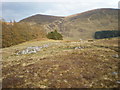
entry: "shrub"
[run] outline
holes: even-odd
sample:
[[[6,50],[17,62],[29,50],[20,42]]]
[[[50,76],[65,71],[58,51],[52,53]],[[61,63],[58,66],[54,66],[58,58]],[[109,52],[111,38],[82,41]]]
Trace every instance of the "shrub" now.
[[[57,30],[50,32],[47,34],[47,38],[50,39],[59,40],[63,40],[63,36],[59,33],[58,34]]]

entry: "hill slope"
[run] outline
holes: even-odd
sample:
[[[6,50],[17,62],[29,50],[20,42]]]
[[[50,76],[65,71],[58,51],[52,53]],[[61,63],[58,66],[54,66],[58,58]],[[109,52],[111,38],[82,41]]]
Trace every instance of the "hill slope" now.
[[[62,22],[58,21],[59,23],[57,24],[58,28],[63,35],[69,39],[77,40],[81,38],[82,39],[88,39],[93,38],[95,32],[97,31],[112,30],[117,30],[118,28],[118,10],[116,9],[95,9],[97,10],[93,10],[78,14],[66,17]]]
[[[96,31],[113,30],[118,30],[118,10],[120,9],[112,9],[108,8],[104,8],[102,9],[98,9],[92,10],[85,12],[73,15],[68,16],[64,18],[62,17],[53,17],[49,18],[49,16],[43,15],[45,16],[37,15],[33,16],[22,20],[20,20],[24,22],[27,21],[31,22],[33,21],[37,23],[38,24],[42,23],[43,25],[44,23],[44,27],[47,31],[48,32],[53,30],[56,29],[63,34],[65,39],[75,40],[79,40],[80,38],[83,39],[92,39],[94,35],[94,34]],[[43,17],[45,18],[42,18]]]
[[[31,26],[30,24],[26,23],[9,23],[3,22],[0,24],[2,27],[2,45],[3,49],[5,47],[7,47],[19,44],[26,41],[32,40],[38,38],[36,39],[41,39],[46,38],[46,34],[44,29],[41,25],[37,25]]]
[[[93,42],[81,41],[83,42],[57,41],[52,40],[44,41],[31,41],[20,44],[15,46],[2,49],[3,60],[2,61],[2,68],[3,88],[117,88],[119,83],[118,70],[118,66],[119,61],[118,54],[118,42],[117,38],[113,38],[115,39],[111,39],[97,40]],[[27,47],[36,46],[44,46],[42,45],[46,45],[49,47],[41,48],[39,52],[28,54],[22,54],[16,55],[17,52],[25,50]]]

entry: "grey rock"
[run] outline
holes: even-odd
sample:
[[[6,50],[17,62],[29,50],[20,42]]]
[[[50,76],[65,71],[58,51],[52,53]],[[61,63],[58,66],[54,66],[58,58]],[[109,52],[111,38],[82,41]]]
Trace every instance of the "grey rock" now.
[[[119,56],[120,55],[116,54],[112,56],[115,58],[119,58]]]
[[[117,75],[119,73],[117,72],[112,72],[113,75]]]
[[[75,47],[75,51],[77,49],[82,49],[82,47]]]
[[[48,47],[50,45],[45,45],[42,47]]]
[[[115,82],[118,84],[120,84],[120,80],[119,80]]]
[[[28,47],[25,49],[16,53],[16,55],[25,54],[29,54],[36,53],[42,49],[43,48],[49,47],[49,45],[45,44],[47,45],[39,46],[34,46]]]

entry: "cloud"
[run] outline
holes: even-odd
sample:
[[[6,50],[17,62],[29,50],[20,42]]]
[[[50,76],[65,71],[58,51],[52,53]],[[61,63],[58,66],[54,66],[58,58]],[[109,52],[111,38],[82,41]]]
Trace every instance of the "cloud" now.
[[[43,14],[47,14],[61,16],[59,15],[64,16],[65,16],[69,15],[83,12],[89,10],[99,8],[117,8],[118,7],[118,3],[117,0],[116,1],[115,3],[115,0],[113,4],[113,2],[109,2],[108,0],[104,1],[102,0],[98,0],[90,2],[89,0],[84,0],[84,3],[82,0],[81,2],[78,0],[78,2],[73,1],[75,0],[72,1],[70,0],[70,2],[64,2],[58,3],[55,5],[53,6],[56,8],[52,9],[49,9],[44,12],[43,13]]]
[[[110,3],[119,2],[119,0],[0,0],[3,2],[73,2],[71,3],[76,2],[105,2],[109,3],[110,1]]]
[[[21,0],[21,1],[21,2],[11,2],[10,1],[20,1],[20,0],[10,0],[9,1],[10,2],[7,2],[8,0],[1,0],[5,2],[2,2],[2,6],[3,4],[2,9],[3,16],[7,21],[12,20],[16,20],[18,21],[26,17],[36,14],[42,14],[58,16],[66,16],[74,14],[83,12],[89,10],[99,8],[117,8],[118,6],[118,4],[119,0],[29,0],[27,3],[27,0],[24,0],[25,1],[26,2],[22,2],[23,1],[23,0]],[[31,1],[33,2],[30,2]]]

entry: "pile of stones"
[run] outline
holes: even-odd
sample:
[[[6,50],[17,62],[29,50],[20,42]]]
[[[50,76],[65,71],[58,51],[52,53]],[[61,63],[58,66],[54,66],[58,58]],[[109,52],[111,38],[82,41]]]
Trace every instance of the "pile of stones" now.
[[[16,54],[16,55],[27,54],[37,53],[39,51],[43,48],[45,48],[49,46],[50,45],[44,45],[42,46],[34,46],[28,47],[25,49],[21,51],[18,51]]]

